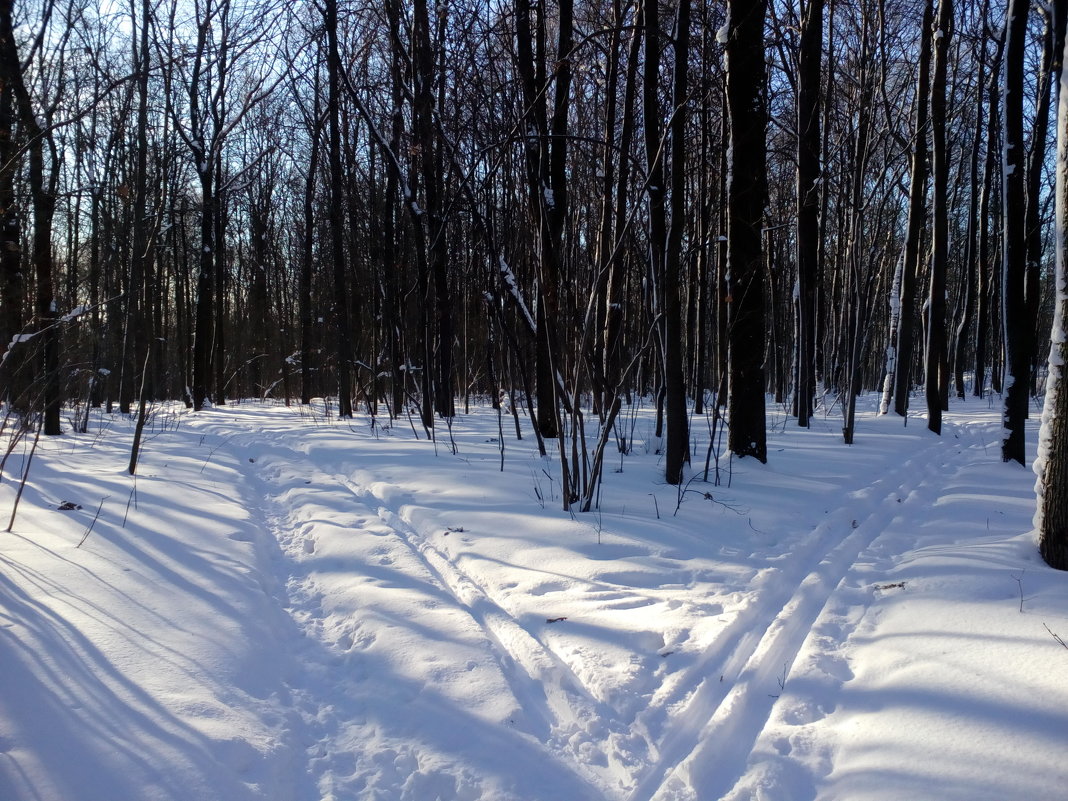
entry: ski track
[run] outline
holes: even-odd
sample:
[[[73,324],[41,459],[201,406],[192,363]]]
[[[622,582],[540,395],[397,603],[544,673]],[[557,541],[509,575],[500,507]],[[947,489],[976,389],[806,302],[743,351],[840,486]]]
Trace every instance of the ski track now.
[[[615,750],[600,749],[594,755],[586,727],[589,723],[606,725],[615,733],[626,733],[627,725],[621,726],[608,706],[594,698],[581,681],[559,656],[495,602],[474,577],[428,540],[404,515],[404,508],[397,510],[388,505],[381,491],[360,487],[344,477],[337,477],[358,498],[370,497],[376,502],[378,518],[388,526],[478,625],[493,647],[498,664],[518,700],[539,701],[539,709],[523,708],[528,714],[534,713],[539,723],[534,735],[557,750],[570,754],[572,761],[600,779],[596,784],[597,792],[611,792],[611,784],[629,777],[623,763],[627,755],[620,756]],[[597,768],[601,756],[608,764]]]
[[[607,704],[594,697],[563,659],[494,600],[486,587],[434,542],[434,509],[415,505],[407,492],[385,482],[362,486],[346,475],[325,473],[283,432],[274,432],[274,440],[250,428],[226,438],[218,447],[253,449],[276,459],[281,467],[246,471],[248,481],[264,497],[263,524],[279,543],[275,558],[276,596],[309,642],[297,646],[305,674],[291,688],[304,721],[310,773],[320,789],[352,790],[355,756],[345,751],[358,737],[349,727],[362,717],[358,698],[352,697],[335,707],[316,695],[316,680],[336,667],[339,651],[360,645],[356,630],[338,640],[322,604],[324,592],[301,559],[315,550],[314,525],[306,519],[291,519],[294,493],[338,490],[348,496],[356,523],[376,522],[375,535],[406,555],[424,576],[481,634],[524,715],[518,729],[541,743],[559,764],[550,769],[572,773],[572,787],[582,785],[582,797],[651,801],[680,801],[697,798],[724,798],[745,773],[751,751],[772,716],[780,688],[815,624],[860,558],[887,529],[912,515],[914,493],[941,470],[943,449],[983,446],[970,426],[946,423],[943,434],[897,466],[873,466],[871,473],[881,477],[844,495],[845,502],[812,530],[788,564],[762,569],[751,586],[756,592],[693,664],[674,676],[672,688],[657,701],[659,707],[676,709],[655,743],[642,723],[645,708],[624,720]],[[637,735],[645,740],[646,753],[629,753],[618,744]],[[595,730],[602,742],[590,743]],[[836,646],[849,634],[843,629]]]
[[[708,648],[696,667],[704,673],[690,702],[664,735],[660,761],[650,768],[627,801],[681,801],[695,798],[694,785],[701,787],[701,798],[723,798],[744,773],[750,752],[770,719],[780,688],[817,619],[860,556],[901,514],[913,492],[939,471],[942,462],[936,458],[945,448],[961,446],[958,438],[965,428],[946,424],[942,436],[888,472],[880,470],[877,481],[848,493],[849,501],[813,530],[804,552],[781,572],[765,573],[763,584],[771,586],[766,596],[744,609]],[[850,531],[844,539],[838,540],[843,531]],[[868,512],[857,517],[859,508]]]
[[[565,663],[491,599],[483,587],[390,507],[385,497],[398,488],[391,485],[376,486],[377,492],[360,486],[344,476],[327,474],[288,442],[284,434],[265,447],[261,433],[245,429],[245,436],[229,437],[220,447],[244,448],[268,454],[286,468],[266,468],[266,478],[250,470],[249,483],[257,485],[266,502],[262,522],[278,544],[276,580],[281,589],[276,596],[308,640],[300,647],[305,676],[289,688],[298,700],[306,730],[309,770],[323,798],[357,798],[360,787],[349,779],[355,773],[350,743],[360,741],[347,719],[363,722],[364,712],[356,693],[344,693],[346,681],[337,675],[340,652],[362,645],[356,629],[339,637],[323,605],[325,592],[301,561],[316,550],[314,522],[291,518],[292,493],[338,490],[350,499],[350,514],[358,528],[366,529],[369,520],[381,523],[370,535],[393,546],[384,557],[392,564],[407,555],[425,575],[417,577],[430,583],[461,610],[483,634],[502,674],[527,720],[517,726],[550,749],[566,757],[566,762],[545,769],[574,774],[586,792],[576,798],[599,799],[612,791],[605,784],[613,779],[616,761],[613,754],[591,753],[593,737],[585,728],[612,720],[603,704],[594,699]],[[315,685],[327,674],[346,701],[340,707],[316,696]],[[394,789],[400,794],[401,776]]]

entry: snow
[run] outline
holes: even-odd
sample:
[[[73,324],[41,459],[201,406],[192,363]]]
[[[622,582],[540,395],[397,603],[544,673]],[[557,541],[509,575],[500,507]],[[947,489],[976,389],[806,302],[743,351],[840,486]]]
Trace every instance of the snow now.
[[[876,412],[877,395],[860,398],[855,445],[842,446],[837,417],[814,417],[811,430],[798,429],[769,403],[768,465],[742,458],[730,464],[731,486],[663,484],[650,403],[635,411],[631,455],[609,459],[598,513],[572,516],[561,510],[555,454],[539,458],[533,438],[499,440],[498,412],[486,406],[453,421],[457,455],[384,420],[324,418],[323,408],[244,403],[189,414],[177,405],[154,407],[135,479],[125,473],[133,419],[94,415],[89,433],[40,438],[11,533],[0,534],[0,799],[300,801],[479,799],[510,801],[827,800],[1060,798],[1068,778],[1068,652],[1049,633],[1068,636],[1068,580],[1038,559],[1030,523],[1035,505],[1030,471],[999,459],[1000,412],[983,401],[955,401],[941,436]],[[15,442],[0,488],[0,508],[9,516],[31,443]]]
[[[74,308],[60,318],[60,322],[66,323],[71,322],[88,312],[91,309],[83,304]]]

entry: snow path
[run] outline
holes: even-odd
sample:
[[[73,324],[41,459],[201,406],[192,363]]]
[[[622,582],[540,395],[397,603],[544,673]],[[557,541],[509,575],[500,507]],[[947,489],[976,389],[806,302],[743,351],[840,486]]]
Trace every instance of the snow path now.
[[[811,628],[862,553],[896,520],[912,515],[921,520],[928,499],[918,500],[916,491],[939,477],[947,450],[958,447],[960,436],[974,437],[967,428],[946,424],[941,438],[927,437],[925,446],[897,465],[883,465],[871,473],[877,477],[870,485],[847,493],[845,503],[813,531],[809,541],[787,566],[762,576],[762,597],[731,625],[738,631],[725,650],[717,643],[715,649],[728,657],[718,678],[707,674],[690,708],[681,716],[672,746],[664,748],[666,766],[657,765],[632,797],[632,801],[699,798],[693,789],[700,786],[703,797],[724,798],[741,774],[754,743],[767,724],[779,696],[768,688],[784,689],[792,667]]]
[[[1068,653],[1050,634],[1068,637],[1068,580],[1042,565],[1028,530],[1034,507],[1031,474],[998,458],[999,416],[988,404],[955,403],[939,439],[922,422],[861,413],[856,445],[844,448],[834,419],[818,419],[808,432],[772,415],[769,465],[735,460],[732,486],[664,486],[650,413],[641,408],[626,422],[634,451],[605,475],[600,513],[572,517],[558,508],[554,457],[540,458],[531,442],[507,438],[502,472],[496,415],[484,408],[457,419],[458,454],[397,429],[322,417],[321,411],[244,403],[192,415],[169,410],[154,419],[136,480],[124,473],[132,422],[101,417],[99,431],[45,442],[33,466],[14,534],[0,538],[0,665],[8,690],[0,696],[0,799],[18,801],[435,801],[896,801],[908,797],[957,801],[1056,800],[1068,783]],[[22,451],[15,451],[0,485],[0,507],[13,501]]]
[[[226,446],[258,454],[249,459],[248,481],[266,501],[264,523],[282,545],[279,579],[286,586],[284,601],[311,644],[303,653],[307,666],[302,685],[295,687],[313,742],[309,766],[323,798],[354,798],[377,792],[393,799],[521,797],[524,783],[544,784],[551,775],[562,799],[600,798],[576,753],[576,768],[562,762],[541,744],[565,745],[587,719],[602,719],[595,702],[556,655],[493,602],[476,582],[387,505],[384,496],[397,495],[397,487],[379,482],[367,488],[322,466],[338,467],[315,453],[314,434],[284,428],[232,437]],[[441,684],[444,696],[462,696],[464,705],[448,708],[448,717],[421,731],[463,730],[463,740],[420,744],[420,730],[387,731],[388,710],[381,703],[417,704],[426,693],[422,684]],[[485,752],[505,721],[516,733],[493,747],[528,752],[527,765],[514,762],[503,785],[468,775],[470,738],[485,737]],[[396,642],[375,657],[380,628],[360,622],[368,616],[386,619],[391,635],[410,643],[410,652],[434,654],[434,641],[449,642],[450,663],[480,676],[476,694],[434,658],[396,663]]]
[[[471,532],[451,523],[462,504],[442,504],[416,475],[380,474],[338,448],[336,429],[326,428],[321,443],[304,429],[250,430],[241,445],[259,454],[247,478],[268,501],[266,524],[283,546],[278,578],[286,584],[294,618],[314,647],[303,689],[297,687],[313,742],[311,769],[323,797],[442,798],[528,798],[530,785],[559,798],[673,801],[747,796],[751,755],[776,718],[791,715],[781,700],[802,651],[813,651],[812,632],[841,596],[851,598],[844,616],[852,620],[808,655],[844,683],[852,677],[840,653],[876,596],[856,591],[858,560],[868,565],[887,530],[921,526],[946,479],[944,466],[966,449],[988,456],[992,422],[948,421],[942,438],[916,428],[905,435],[909,447],[864,454],[863,469],[818,476],[829,514],[808,533],[787,536],[784,551],[753,552],[724,602],[706,607],[717,623],[701,637],[680,634],[690,658],[668,667],[672,650],[664,636],[647,645],[661,654],[661,664],[640,661],[616,691],[590,682],[598,666],[586,664],[551,617],[535,619],[506,591],[521,585],[487,573]],[[618,570],[592,575],[600,604],[635,609],[656,605],[640,571]],[[395,705],[418,702],[428,686],[449,702],[438,721],[416,728],[393,727],[383,697]],[[574,576],[529,587],[535,598],[574,592]],[[459,726],[465,733],[463,742],[421,741],[422,735]],[[472,766],[470,736],[476,753],[505,748],[509,756]],[[794,716],[810,725],[825,715],[810,705]],[[405,645],[378,649],[384,619],[390,635]],[[701,592],[694,570],[681,595]],[[802,785],[820,780],[818,765]],[[398,662],[397,652],[423,655]],[[642,560],[620,559],[621,568]]]

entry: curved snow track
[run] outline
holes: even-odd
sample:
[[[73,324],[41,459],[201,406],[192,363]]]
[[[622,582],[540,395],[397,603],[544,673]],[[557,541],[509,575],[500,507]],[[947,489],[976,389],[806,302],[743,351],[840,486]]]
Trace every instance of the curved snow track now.
[[[541,506],[552,489],[551,466],[510,444],[509,473],[497,472],[496,424],[488,415],[471,423],[476,433],[457,456],[434,454],[429,442],[333,424],[312,428],[288,412],[242,416],[239,408],[218,424],[194,422],[243,459],[250,493],[261,500],[262,527],[279,543],[273,558],[278,598],[304,636],[294,645],[301,668],[289,683],[302,723],[309,771],[323,799],[596,799],[647,801],[749,798],[771,761],[804,752],[804,767],[789,766],[793,790],[775,798],[814,798],[814,784],[831,770],[829,748],[778,733],[783,725],[808,726],[834,711],[802,692],[814,683],[843,685],[853,677],[847,643],[874,603],[899,584],[878,581],[900,560],[900,532],[922,528],[948,480],[943,464],[962,457],[989,461],[983,440],[997,423],[948,422],[941,438],[920,431],[892,432],[884,421],[879,435],[908,437],[907,449],[845,449],[824,432],[828,463],[826,474],[789,477],[791,453],[800,452],[814,432],[783,432],[780,467],[735,474],[735,487],[680,502],[678,518],[667,518],[676,490],[659,486],[651,504],[635,492],[605,501],[606,517],[572,518]],[[811,496],[826,512],[818,522],[780,516],[757,505],[776,484]],[[632,479],[631,487],[647,488],[652,469]],[[701,528],[714,518],[715,536]]]
[[[900,464],[872,472],[878,476],[869,486],[848,492],[828,519],[815,529],[784,568],[765,575],[756,602],[733,621],[727,638],[710,646],[709,673],[703,677],[692,701],[669,732],[663,759],[649,770],[630,800],[697,798],[692,788],[697,783],[710,798],[725,798],[745,769],[750,751],[767,723],[785,685],[798,653],[833,593],[847,581],[857,561],[891,524],[911,514],[921,519],[928,496],[915,493],[940,475],[946,449],[960,447],[961,427],[947,426],[943,438],[934,439]]]

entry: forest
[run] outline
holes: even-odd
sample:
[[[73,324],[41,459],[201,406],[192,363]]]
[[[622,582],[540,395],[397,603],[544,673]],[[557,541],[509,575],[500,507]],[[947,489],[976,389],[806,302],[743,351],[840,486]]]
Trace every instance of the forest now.
[[[770,394],[802,428],[817,414],[840,418],[844,446],[853,443],[857,395],[881,392],[883,414],[922,418],[937,435],[951,396],[983,396],[1004,407],[1003,460],[1024,463],[1024,421],[1045,403],[1037,472],[1043,557],[1068,570],[1068,393],[1055,391],[1065,351],[1064,216],[1065,111],[1058,111],[1068,3],[1063,0],[551,0],[385,0],[380,4],[335,0],[0,0],[0,342],[6,343],[0,375],[6,422],[49,437],[88,425],[90,408],[137,416],[130,472],[147,412],[156,401],[179,400],[194,410],[252,397],[330,406],[343,419],[358,409],[448,444],[457,414],[489,401],[518,435],[520,414],[529,417],[542,454],[554,440],[564,509],[595,509],[607,452],[631,447],[619,413],[636,397],[653,399],[665,438],[664,477],[672,485],[708,467],[711,454],[692,452],[691,426],[725,432],[732,455],[767,462],[765,397]]]

